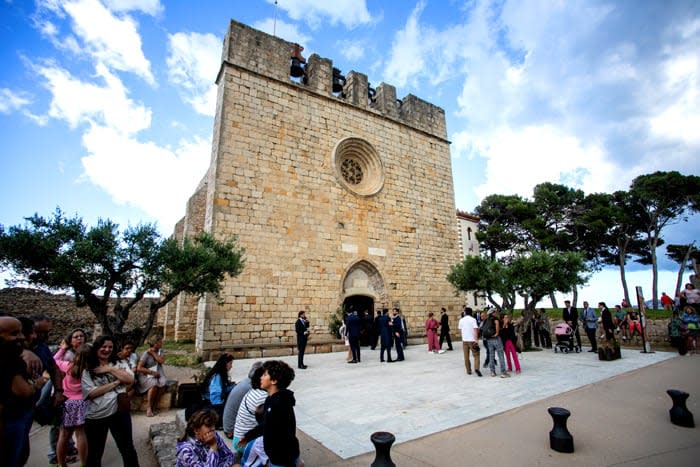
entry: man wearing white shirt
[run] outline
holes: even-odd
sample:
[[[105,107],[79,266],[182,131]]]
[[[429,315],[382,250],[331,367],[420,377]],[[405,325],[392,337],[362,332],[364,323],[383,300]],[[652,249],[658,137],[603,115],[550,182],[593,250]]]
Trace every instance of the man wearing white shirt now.
[[[480,350],[478,346],[478,326],[476,320],[472,315],[473,311],[471,308],[467,307],[464,312],[464,316],[459,321],[458,326],[461,332],[465,365],[467,374],[472,374],[471,362],[469,354],[473,352],[474,364],[474,372],[480,377],[482,376],[480,369]]]

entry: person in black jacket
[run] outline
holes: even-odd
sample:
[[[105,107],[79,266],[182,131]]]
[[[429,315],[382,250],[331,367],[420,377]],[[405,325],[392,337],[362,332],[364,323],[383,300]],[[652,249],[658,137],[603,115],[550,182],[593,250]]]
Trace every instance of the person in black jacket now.
[[[442,348],[443,342],[447,341],[448,350],[452,351],[453,349],[450,333],[449,320],[448,316],[444,307],[441,310],[440,327],[439,346],[441,350]]]
[[[602,324],[605,334],[606,340],[612,340],[614,337],[614,333],[615,327],[612,319],[612,315],[609,309],[604,302],[599,302],[598,307],[601,312],[601,316]]]
[[[298,318],[295,324],[295,330],[297,339],[298,355],[298,369],[306,369],[307,367],[304,363],[304,356],[309,334],[309,323],[304,310],[298,312]]]
[[[283,361],[271,360],[263,363],[264,372],[260,379],[260,387],[269,394],[264,403],[263,423],[245,434],[240,443],[244,444],[262,434],[265,453],[269,457],[270,467],[298,467],[304,464],[300,457],[300,449],[299,442],[296,436],[296,422],[294,408],[295,402],[294,393],[287,389],[295,377],[294,370]]]
[[[563,310],[563,314],[562,319],[571,327],[574,332],[579,350],[582,348],[581,344],[581,340],[578,323],[578,313],[576,308],[571,306],[570,300],[565,300],[565,306]]]

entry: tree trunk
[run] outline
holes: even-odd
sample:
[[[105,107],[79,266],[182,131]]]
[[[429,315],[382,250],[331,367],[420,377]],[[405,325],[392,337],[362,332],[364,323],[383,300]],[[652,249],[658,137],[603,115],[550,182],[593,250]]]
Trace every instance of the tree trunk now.
[[[576,307],[577,305],[578,293],[578,289],[576,285],[575,284],[572,290],[572,306]]]
[[[658,241],[658,236],[659,232],[655,231],[653,237],[649,237],[649,244],[651,257],[652,267],[652,309],[658,309],[658,279],[657,260],[656,253]]]
[[[676,285],[674,298],[679,296],[682,285],[683,277],[683,273],[684,273],[690,258],[690,255],[694,248],[694,244],[689,244],[683,259],[680,265],[677,277],[677,281]]]
[[[619,266],[621,281],[623,289],[623,295],[627,303],[631,303],[629,299],[629,293],[628,286],[626,281],[625,266],[625,254],[622,250],[618,253],[619,255]]]
[[[549,296],[551,302],[552,308],[557,309],[558,307],[555,295],[554,293],[550,293]]]

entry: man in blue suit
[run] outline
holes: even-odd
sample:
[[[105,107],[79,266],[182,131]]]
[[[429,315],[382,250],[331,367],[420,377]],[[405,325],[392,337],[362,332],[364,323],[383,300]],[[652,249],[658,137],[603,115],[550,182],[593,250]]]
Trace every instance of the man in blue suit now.
[[[357,311],[353,311],[348,315],[346,324],[349,342],[352,354],[352,359],[347,363],[358,363],[361,361],[360,354],[360,337],[362,326],[362,322],[357,313]]]
[[[404,329],[402,319],[399,314],[399,308],[393,308],[392,326],[394,334],[394,341],[396,349],[397,355],[396,361],[403,361],[404,359],[403,345],[404,341]]]
[[[387,362],[393,362],[391,355],[391,348],[393,344],[393,330],[390,319],[388,315],[388,309],[383,309],[381,313],[377,311],[378,319],[378,330],[380,337],[381,350],[380,353],[380,362],[384,362],[384,352],[387,352]]]

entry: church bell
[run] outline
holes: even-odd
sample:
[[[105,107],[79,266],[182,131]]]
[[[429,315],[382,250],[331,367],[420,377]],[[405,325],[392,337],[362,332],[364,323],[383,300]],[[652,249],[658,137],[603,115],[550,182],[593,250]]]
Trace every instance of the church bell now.
[[[303,47],[296,43],[292,45],[291,54],[291,58],[290,75],[295,78],[298,78],[304,76],[304,71],[303,64],[307,62],[301,53],[304,49]]]
[[[346,80],[342,74],[340,69],[333,67],[332,72],[332,92],[337,93],[342,92],[344,84],[345,84]]]

